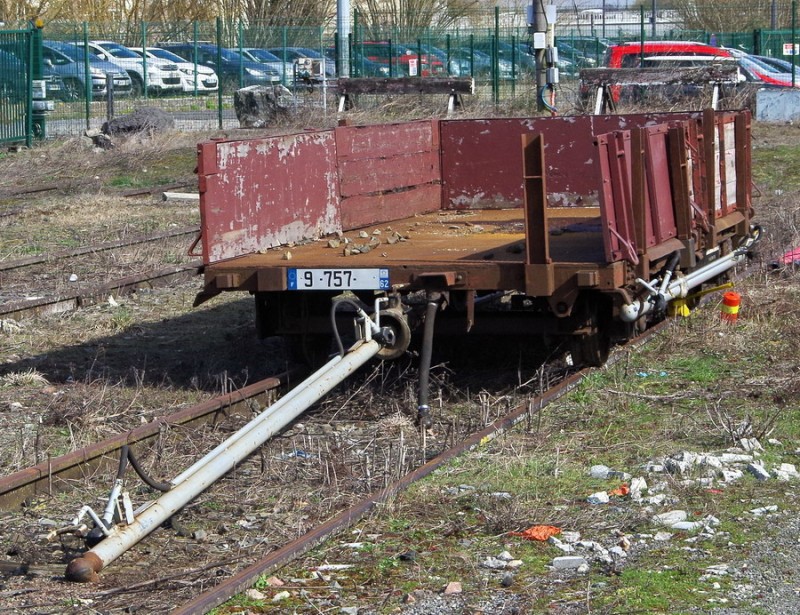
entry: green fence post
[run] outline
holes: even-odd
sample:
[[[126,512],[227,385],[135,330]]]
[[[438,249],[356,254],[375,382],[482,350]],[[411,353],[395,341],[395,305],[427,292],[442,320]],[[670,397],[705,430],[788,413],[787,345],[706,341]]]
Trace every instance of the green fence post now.
[[[244,87],[244,68],[243,63],[244,59],[243,52],[243,40],[244,34],[243,25],[241,21],[238,23],[237,34],[238,41],[239,63],[239,88]]]
[[[796,45],[797,37],[797,0],[792,0],[792,87],[795,87],[797,79],[796,71],[797,73],[797,49]]]
[[[353,9],[353,29],[351,33],[352,46],[350,52],[350,75],[353,76],[358,77],[362,76],[362,68],[360,65],[360,59],[363,58],[363,45],[360,50],[358,44],[360,39],[358,35],[359,19],[359,13],[358,9]],[[360,52],[359,55],[359,62],[356,64],[353,60],[352,54],[354,49]],[[390,77],[391,75],[391,68],[390,70]],[[355,67],[355,73],[353,70]]]
[[[493,98],[495,105],[499,104],[499,82],[498,78],[499,66],[499,44],[500,40],[499,27],[499,6],[494,6],[494,39],[492,63],[492,82]]]
[[[517,43],[516,36],[512,35],[511,41],[512,47],[512,67],[513,67],[516,63],[517,47]],[[513,99],[515,95],[515,76],[512,68],[511,84],[511,95]]]
[[[217,70],[221,71],[221,57],[222,34],[222,21],[220,17],[216,17],[216,62]],[[219,129],[223,129],[223,91],[221,75],[218,75],[219,80],[218,97],[218,125]],[[197,43],[195,40],[195,47],[197,47]]]
[[[194,81],[193,85],[194,89],[193,95],[198,97],[198,53],[197,44],[199,32],[198,23],[195,19],[193,22],[193,43]],[[218,92],[222,88],[220,75],[217,75]]]
[[[38,139],[43,140],[46,136],[46,110],[42,109],[43,110],[33,111],[32,91],[31,90],[32,80],[43,80],[42,35],[43,21],[39,18],[35,18],[31,24],[31,39],[30,44],[31,52],[31,79],[29,83],[29,90],[27,98],[29,108],[27,115],[30,120],[30,125],[26,130],[26,145],[30,148],[32,132]],[[45,98],[44,104],[46,104],[46,95]]]
[[[146,100],[148,97],[148,83],[147,60],[147,55],[146,51],[147,47],[147,25],[144,20],[141,25],[141,37],[142,41],[141,44],[143,52],[142,53],[143,85],[143,95]]]
[[[88,48],[88,42],[89,38],[88,31],[88,22],[83,21],[83,28],[84,60],[85,80],[85,117],[87,131],[90,127],[91,107],[93,84],[92,75],[90,71],[90,66]]]
[[[640,4],[640,40],[641,44],[640,49],[640,66],[644,66],[644,58],[645,54],[644,50],[645,36],[645,19],[644,6]]]
[[[287,26],[282,26],[282,53],[283,73],[284,81],[286,78],[287,52],[286,53],[287,41]],[[296,87],[296,75],[294,70],[292,79],[293,87]]]

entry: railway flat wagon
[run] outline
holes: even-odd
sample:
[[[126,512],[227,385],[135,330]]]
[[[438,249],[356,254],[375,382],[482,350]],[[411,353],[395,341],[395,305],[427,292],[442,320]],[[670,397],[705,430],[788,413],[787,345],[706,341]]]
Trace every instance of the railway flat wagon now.
[[[751,222],[751,119],[748,112],[708,112],[601,116],[429,120],[336,128],[241,140],[215,140],[198,144],[202,250],[205,280],[198,304],[222,292],[245,291],[254,295],[257,330],[262,336],[284,335],[295,350],[311,360],[331,343],[331,299],[343,294],[372,311],[376,297],[382,297],[381,323],[392,331],[379,356],[397,358],[419,337],[423,350],[445,335],[510,336],[563,342],[576,363],[602,364],[614,342],[628,339],[665,314],[669,302],[690,296],[693,288],[717,281],[746,257],[761,232]]]

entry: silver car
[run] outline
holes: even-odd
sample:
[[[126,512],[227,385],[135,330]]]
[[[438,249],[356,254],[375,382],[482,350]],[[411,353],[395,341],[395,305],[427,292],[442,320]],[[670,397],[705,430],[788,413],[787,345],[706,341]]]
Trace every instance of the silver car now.
[[[157,47],[146,47],[148,62],[155,59],[171,62],[177,66],[182,78],[182,91],[186,93],[194,93],[196,88],[197,93],[210,93],[218,91],[219,81],[217,74],[211,67],[200,64],[195,64],[170,51]],[[142,56],[144,51],[139,47],[131,47],[130,50]]]
[[[100,60],[90,54],[88,58],[89,66],[89,79],[86,74],[86,54],[82,49],[70,43],[55,41],[44,41],[42,50],[44,63],[61,76],[65,87],[63,99],[68,101],[84,99],[89,92],[92,98],[99,99],[107,97],[110,77],[115,96],[129,96],[132,91],[132,82],[125,69],[113,63]]]

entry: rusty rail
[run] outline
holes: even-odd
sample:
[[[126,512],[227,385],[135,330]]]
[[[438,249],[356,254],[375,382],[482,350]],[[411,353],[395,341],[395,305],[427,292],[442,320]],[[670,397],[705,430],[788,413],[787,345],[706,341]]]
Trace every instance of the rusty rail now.
[[[202,272],[202,263],[198,260],[183,266],[175,266],[148,273],[124,277],[105,284],[92,287],[80,293],[46,298],[40,298],[4,304],[0,310],[0,317],[9,317],[17,319],[41,314],[67,312],[103,300],[110,294],[129,294],[141,288],[150,288],[165,285],[177,279],[189,279]]]
[[[47,263],[57,259],[70,258],[114,249],[142,243],[146,243],[192,234],[199,233],[199,227],[193,226],[146,236],[138,236],[111,242],[107,242],[94,245],[59,251],[52,253],[12,260],[0,263],[0,271],[8,271],[33,265]]]
[[[84,448],[25,469],[10,475],[0,478],[0,510],[6,510],[20,505],[26,498],[42,493],[50,493],[59,484],[54,484],[54,479],[64,479],[79,473],[81,468],[87,464],[101,462],[104,456],[119,450],[125,444],[141,443],[158,435],[161,428],[165,426],[186,425],[216,417],[217,413],[227,411],[248,400],[286,384],[289,374],[285,372],[229,393],[153,421]]]

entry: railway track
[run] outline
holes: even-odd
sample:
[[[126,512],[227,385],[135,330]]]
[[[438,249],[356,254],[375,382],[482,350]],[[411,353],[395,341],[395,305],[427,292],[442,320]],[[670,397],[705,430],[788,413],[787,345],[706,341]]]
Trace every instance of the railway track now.
[[[202,262],[184,257],[177,259],[186,262],[165,267],[163,263],[172,259],[163,257],[165,252],[174,255],[185,253],[189,236],[197,235],[198,227],[186,227],[145,236],[140,236],[8,261],[0,263],[0,318],[20,319],[40,314],[65,312],[106,300],[109,296],[127,294],[139,289],[161,286],[193,277],[202,271]],[[140,257],[143,251],[153,251],[145,260]],[[78,265],[72,264],[80,258],[85,260]]]
[[[286,432],[263,446],[233,472],[186,507],[168,529],[158,530],[102,572],[99,585],[62,584],[64,560],[77,554],[81,542],[68,533],[56,536],[48,525],[51,541],[33,546],[33,560],[14,562],[15,570],[49,577],[42,583],[56,582],[75,605],[88,604],[105,612],[120,612],[134,594],[142,597],[145,613],[173,609],[179,613],[204,613],[251,585],[259,576],[291,560],[337,532],[341,532],[379,504],[462,453],[488,441],[523,420],[531,420],[546,405],[575,387],[587,372],[572,373],[540,394],[522,394],[511,411],[486,421],[475,403],[475,416],[457,426],[444,412],[434,431],[440,435],[425,441],[407,436],[407,450],[399,450],[386,416],[366,419],[362,414],[364,392],[381,368],[377,368],[330,401],[321,403]],[[235,428],[251,413],[255,395],[264,395],[286,380],[285,374],[159,420],[106,441],[26,469],[0,480],[0,501],[5,507],[25,503],[28,508],[50,514],[62,509],[61,521],[73,514],[81,502],[93,502],[107,493],[120,445],[136,442],[136,449],[157,476],[171,476],[193,460],[177,452],[178,448],[193,448],[196,458]],[[307,481],[309,498],[321,488],[338,494],[330,502],[306,503],[284,503],[276,493],[287,479]],[[13,595],[20,612],[52,612],[45,603],[36,605],[33,592]],[[266,500],[285,510],[275,513],[262,510],[256,502]],[[10,576],[10,592],[23,592],[27,585]],[[44,559],[40,550],[55,543],[62,546]],[[253,544],[248,527],[260,527],[259,537]],[[373,406],[392,408],[391,395]],[[243,494],[232,503],[220,503],[232,493]],[[168,451],[175,451],[176,463],[164,462]],[[142,574],[158,560],[157,573]],[[24,520],[16,530],[24,534]]]

